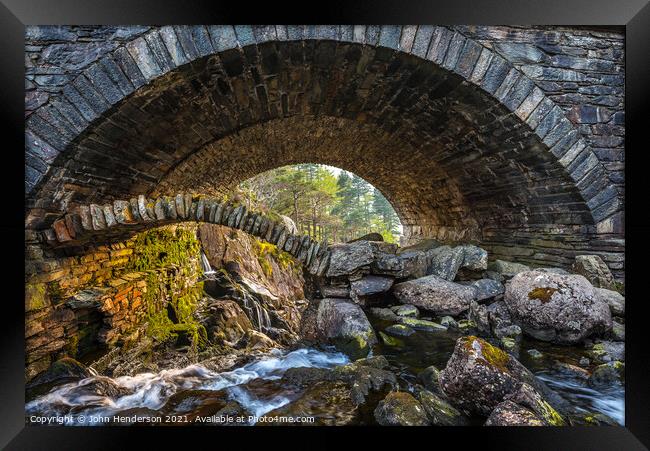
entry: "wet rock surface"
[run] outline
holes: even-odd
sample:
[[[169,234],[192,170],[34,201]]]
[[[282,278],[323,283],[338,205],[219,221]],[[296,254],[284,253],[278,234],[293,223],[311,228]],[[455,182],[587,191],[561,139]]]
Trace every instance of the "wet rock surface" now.
[[[608,305],[597,295],[592,286],[584,277],[577,275],[562,275],[532,271],[525,271],[515,275],[506,288],[505,301],[514,322],[523,328],[524,332],[540,340],[562,343],[577,343],[592,335],[605,333],[612,328],[612,320]]]
[[[410,394],[405,392],[390,392],[379,404],[374,412],[375,417],[378,423],[383,426],[425,426],[430,424],[430,421],[423,406]]]

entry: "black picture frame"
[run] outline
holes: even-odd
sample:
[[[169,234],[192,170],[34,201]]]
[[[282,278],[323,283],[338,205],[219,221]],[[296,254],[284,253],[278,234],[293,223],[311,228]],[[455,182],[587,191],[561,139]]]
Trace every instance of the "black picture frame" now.
[[[365,441],[366,437],[393,437],[407,447],[419,446],[414,437],[439,446],[494,446],[503,449],[643,449],[650,444],[650,401],[647,382],[650,378],[650,357],[643,308],[645,290],[641,272],[644,261],[644,239],[650,231],[650,210],[642,204],[647,188],[643,182],[643,133],[647,125],[642,114],[647,105],[650,75],[650,5],[647,0],[547,0],[541,1],[491,0],[487,1],[457,0],[446,2],[408,1],[303,2],[299,4],[271,2],[260,5],[249,2],[227,2],[156,0],[109,1],[91,0],[2,0],[0,7],[0,74],[0,114],[7,129],[3,136],[3,182],[0,230],[4,239],[4,293],[0,348],[0,446],[6,449],[113,449],[138,442],[136,435],[146,435],[145,440],[184,441],[187,449],[199,446],[197,435],[208,433],[214,447],[225,446],[226,438],[248,443],[242,433],[286,445],[339,446],[343,433]],[[251,23],[420,24],[545,25],[624,26],[626,35],[626,197],[626,293],[632,300],[628,304],[626,320],[626,427],[564,428],[438,428],[434,431],[382,429],[365,430],[344,428],[313,429],[297,438],[295,429],[290,430],[291,438],[267,437],[268,428],[219,432],[198,428],[97,428],[26,427],[24,419],[24,313],[21,298],[24,294],[21,281],[23,245],[20,238],[24,228],[24,155],[21,151],[24,145],[24,26],[32,24],[181,24]],[[449,436],[453,445],[443,445],[443,436]],[[269,428],[274,432],[287,432],[285,428]]]

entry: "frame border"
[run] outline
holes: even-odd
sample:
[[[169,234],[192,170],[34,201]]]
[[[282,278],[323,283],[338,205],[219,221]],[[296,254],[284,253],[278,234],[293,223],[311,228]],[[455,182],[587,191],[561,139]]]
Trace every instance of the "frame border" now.
[[[625,145],[629,159],[635,142],[642,143],[641,131],[648,125],[642,118],[650,90],[650,3],[646,0],[481,0],[457,0],[444,4],[422,1],[402,2],[385,0],[327,3],[307,11],[305,2],[288,10],[269,2],[263,6],[201,0],[179,2],[172,0],[105,1],[99,0],[2,0],[0,7],[0,59],[3,69],[0,73],[0,112],[8,131],[2,136],[9,139],[4,157],[7,166],[2,178],[6,193],[0,218],[0,230],[6,238],[5,250],[9,251],[4,272],[12,287],[5,299],[0,366],[0,446],[12,449],[113,449],[123,443],[133,443],[134,434],[171,443],[172,436],[186,444],[196,443],[197,432],[206,432],[205,428],[184,428],[181,433],[172,433],[171,429],[114,427],[97,429],[24,426],[24,313],[20,299],[24,294],[21,277],[24,267],[13,263],[24,257],[24,243],[17,239],[24,231],[24,169],[24,136],[24,26],[30,24],[112,24],[273,23],[380,23],[483,24],[577,25],[596,29],[611,26],[624,27],[626,35],[626,130]],[[606,449],[646,449],[650,444],[650,399],[647,382],[650,378],[650,349],[644,329],[643,298],[628,305],[626,352],[626,427],[558,428],[493,428],[473,429],[469,435],[464,428],[436,428],[435,441],[447,434],[449,439],[508,449],[530,447],[539,449]],[[640,243],[650,235],[650,209],[626,209],[626,284],[628,293],[644,294],[642,282],[636,282],[635,270],[641,275],[644,249],[628,243]],[[640,206],[647,187],[642,185],[644,167],[640,149],[626,166],[626,203]],[[338,446],[342,434],[358,435],[362,430],[351,428],[321,428],[313,432],[327,431],[320,444]],[[372,433],[383,440],[386,430],[373,428]],[[261,428],[254,428],[252,435],[267,439]],[[218,439],[231,432],[233,428],[220,428]],[[401,431],[409,436],[422,430]],[[304,431],[291,428],[291,435]],[[303,443],[314,443],[309,435]]]

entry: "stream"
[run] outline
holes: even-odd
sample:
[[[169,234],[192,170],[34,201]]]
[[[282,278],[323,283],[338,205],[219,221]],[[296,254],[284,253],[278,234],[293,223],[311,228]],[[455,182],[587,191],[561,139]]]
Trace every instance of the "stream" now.
[[[199,365],[191,365],[184,368],[112,378],[99,375],[56,387],[46,394],[30,401],[26,406],[26,416],[61,417],[61,424],[72,425],[130,424],[141,422],[138,417],[145,418],[148,425],[160,422],[187,423],[197,422],[196,417],[211,417],[213,422],[219,422],[227,415],[239,415],[245,418],[240,425],[254,425],[261,416],[300,398],[304,390],[278,382],[289,368],[307,367],[330,368],[350,362],[346,356],[332,348],[301,348],[290,351],[275,349],[262,357],[232,370],[218,373]],[[581,348],[556,346],[532,340],[523,339],[519,360],[552,389],[562,396],[579,412],[600,412],[610,417],[620,424],[624,425],[624,386],[616,385],[597,390],[591,388],[578,375],[554,364],[557,359],[576,366],[585,353]],[[398,346],[375,345],[371,354],[385,356],[402,390],[412,391],[418,373],[430,365],[443,369],[453,351],[456,339],[462,334],[450,330],[434,332],[419,331],[408,337],[402,337]],[[373,400],[375,404],[364,409],[356,424],[376,424],[371,414],[378,400]],[[381,330],[391,322],[375,318],[369,317],[376,330]],[[542,359],[533,359],[526,351],[534,347],[545,355]]]

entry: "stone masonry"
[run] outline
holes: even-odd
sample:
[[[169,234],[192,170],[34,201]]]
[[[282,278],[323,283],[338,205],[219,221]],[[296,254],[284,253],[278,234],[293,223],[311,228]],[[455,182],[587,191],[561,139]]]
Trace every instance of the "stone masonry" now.
[[[394,205],[411,240],[422,237],[479,242],[496,257],[565,266],[579,253],[598,253],[620,279],[624,273],[623,142],[624,34],[616,30],[561,27],[384,26],[233,26],[99,27],[28,27],[26,34],[26,226],[34,230],[45,230],[65,213],[88,204],[103,205],[142,194],[152,198],[179,192],[221,194],[248,177],[277,166],[307,161],[331,164],[356,172],[379,188]]]

